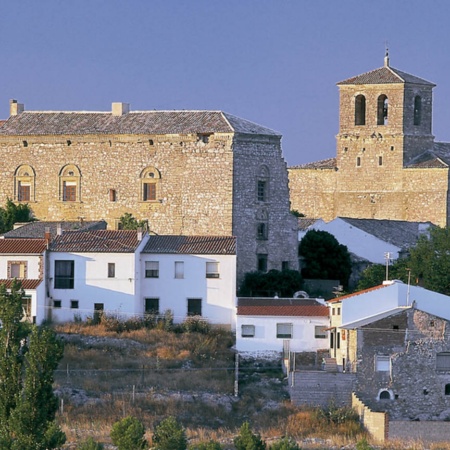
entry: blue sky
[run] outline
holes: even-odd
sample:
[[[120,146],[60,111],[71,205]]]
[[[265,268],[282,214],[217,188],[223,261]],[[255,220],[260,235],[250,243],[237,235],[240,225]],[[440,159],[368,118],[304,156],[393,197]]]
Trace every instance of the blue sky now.
[[[132,110],[212,109],[225,111],[277,130],[283,134],[283,153],[289,166],[335,156],[335,136],[338,130],[338,89],[335,84],[344,79],[382,66],[386,40],[389,46],[391,66],[435,82],[433,131],[438,141],[450,141],[450,24],[450,0],[440,0],[178,0],[0,0],[0,119],[9,116],[9,99],[15,98],[29,110],[109,110],[113,101],[129,102]]]

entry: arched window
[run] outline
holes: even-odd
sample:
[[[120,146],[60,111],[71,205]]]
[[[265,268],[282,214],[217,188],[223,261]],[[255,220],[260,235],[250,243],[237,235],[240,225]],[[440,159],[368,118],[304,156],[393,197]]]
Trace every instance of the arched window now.
[[[14,176],[14,199],[19,202],[29,202],[35,200],[35,171],[31,166],[27,165],[20,165],[16,170]]]
[[[76,165],[68,164],[62,168],[59,174],[59,197],[60,201],[67,202],[81,202],[81,174],[79,169]]]
[[[269,198],[269,170],[267,166],[263,165],[259,169],[257,177],[257,183],[256,187],[257,193],[257,200],[260,202],[267,202]]]
[[[379,397],[380,400],[389,400],[391,399],[390,392],[388,390],[384,390],[380,392]]]
[[[160,186],[161,176],[159,170],[153,167],[147,167],[142,171],[140,176],[141,190],[141,201],[148,202],[152,202],[159,201],[160,195]]]
[[[364,95],[359,94],[361,95],[356,96],[355,101],[355,125],[365,125],[366,121],[366,100],[364,96]]]
[[[386,95],[383,94],[378,97],[377,106],[377,125],[387,125],[388,123],[388,99]]]
[[[414,125],[418,126],[419,125],[421,124],[421,110],[422,106],[421,97],[419,96],[415,96],[414,103]]]

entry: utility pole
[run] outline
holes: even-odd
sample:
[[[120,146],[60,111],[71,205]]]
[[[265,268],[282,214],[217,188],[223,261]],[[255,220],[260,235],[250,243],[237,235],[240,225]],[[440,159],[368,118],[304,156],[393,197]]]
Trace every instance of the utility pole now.
[[[386,281],[390,280],[389,279],[389,264],[391,257],[391,253],[389,252],[385,252],[384,255],[384,257],[386,261]]]

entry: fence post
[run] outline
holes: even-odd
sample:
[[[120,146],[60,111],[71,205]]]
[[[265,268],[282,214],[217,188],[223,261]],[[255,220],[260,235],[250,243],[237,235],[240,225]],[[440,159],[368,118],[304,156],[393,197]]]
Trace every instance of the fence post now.
[[[235,358],[235,373],[234,392],[234,396],[237,397],[238,397],[238,386],[239,368],[239,355],[236,351]]]

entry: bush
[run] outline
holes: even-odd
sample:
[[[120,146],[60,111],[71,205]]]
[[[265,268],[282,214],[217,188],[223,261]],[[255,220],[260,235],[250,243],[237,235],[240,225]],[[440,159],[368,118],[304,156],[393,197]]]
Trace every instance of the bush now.
[[[208,442],[202,442],[189,446],[189,450],[223,450],[223,448],[221,444],[220,443],[216,441],[211,440]]]
[[[113,424],[112,430],[110,434],[113,444],[117,446],[119,450],[131,450],[144,449],[147,444],[144,438],[145,430],[144,425],[135,417],[129,416]]]
[[[180,425],[174,417],[168,417],[156,426],[153,437],[153,442],[155,450],[185,450],[187,447],[187,440],[184,428]]]
[[[211,331],[211,327],[209,323],[204,319],[200,316],[192,316],[185,319],[182,324],[182,331],[188,333],[199,332],[197,333],[207,334]]]
[[[270,446],[270,450],[301,450],[301,448],[300,448],[295,440],[289,437],[285,437],[280,440],[277,441]]]
[[[77,446],[77,450],[103,450],[104,448],[103,444],[97,442],[91,437],[90,437],[85,440],[79,445]]]
[[[251,430],[248,422],[246,422],[241,426],[239,435],[234,439],[234,444],[237,450],[266,450],[266,444],[261,438],[259,434],[254,434]]]

